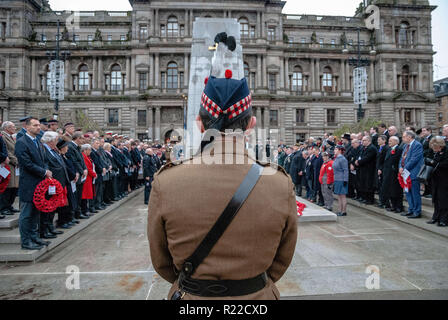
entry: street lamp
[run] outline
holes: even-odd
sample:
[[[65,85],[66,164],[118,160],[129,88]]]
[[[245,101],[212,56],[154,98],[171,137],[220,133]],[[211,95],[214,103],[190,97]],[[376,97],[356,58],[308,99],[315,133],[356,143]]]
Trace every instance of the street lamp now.
[[[358,27],[357,30],[357,57],[352,57],[348,59],[348,61],[349,65],[358,68],[369,66],[371,62],[370,59],[361,57],[360,36],[360,27]],[[364,112],[362,108],[362,103],[361,103],[359,104],[358,105],[358,123],[364,116]],[[341,51],[345,54],[349,53],[349,50],[348,50],[346,41],[344,41],[344,49]],[[373,43],[371,43],[372,48],[371,49],[370,54],[376,54],[376,52],[373,47]],[[353,80],[355,83],[355,78]],[[354,88],[355,90],[355,85]]]
[[[184,130],[183,136],[183,140],[182,138],[183,144],[183,152],[185,156],[186,150],[186,139],[187,121],[187,114],[188,100],[188,96],[184,94],[182,94],[183,110],[183,132]]]

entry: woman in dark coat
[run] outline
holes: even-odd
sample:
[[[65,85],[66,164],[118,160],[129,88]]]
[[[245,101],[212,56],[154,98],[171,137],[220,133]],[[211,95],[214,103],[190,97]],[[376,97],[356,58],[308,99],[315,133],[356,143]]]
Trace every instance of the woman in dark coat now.
[[[376,174],[376,162],[378,150],[371,143],[372,139],[368,136],[364,136],[362,142],[364,147],[361,147],[361,151],[355,163],[359,169],[359,174],[360,184],[359,188],[361,192],[362,201],[361,199],[360,202],[371,205],[374,204],[374,197]]]
[[[398,180],[399,164],[403,150],[399,146],[399,141],[398,137],[393,136],[393,138],[389,140],[389,148],[385,156],[384,161],[382,168],[382,190],[384,197],[384,203],[387,208],[387,211],[399,213],[403,212],[403,190],[400,185]]]
[[[448,151],[443,137],[435,137],[430,142],[430,147],[434,152],[434,158],[425,160],[426,164],[435,167],[431,177],[432,187],[432,198],[434,205],[434,213],[432,219],[427,224],[434,224],[438,222],[438,226],[443,227],[448,226]]]

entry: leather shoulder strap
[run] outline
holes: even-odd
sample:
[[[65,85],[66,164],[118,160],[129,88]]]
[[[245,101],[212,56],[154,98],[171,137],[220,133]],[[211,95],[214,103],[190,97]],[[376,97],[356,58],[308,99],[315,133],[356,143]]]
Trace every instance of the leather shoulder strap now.
[[[191,256],[184,262],[182,270],[188,276],[193,274],[196,269],[209,254],[211,250],[230,224],[256,184],[260,177],[263,167],[256,163],[254,163],[243,181],[230,201],[225,209],[212,228],[199,245]]]

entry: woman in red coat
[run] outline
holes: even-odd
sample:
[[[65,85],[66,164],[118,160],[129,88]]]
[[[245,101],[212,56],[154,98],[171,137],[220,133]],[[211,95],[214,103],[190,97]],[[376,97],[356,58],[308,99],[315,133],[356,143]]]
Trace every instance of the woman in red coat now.
[[[333,191],[332,187],[334,182],[333,162],[330,158],[328,152],[323,152],[322,155],[324,162],[321,168],[320,172],[319,181],[321,185],[321,189],[324,199],[326,209],[332,211],[333,202],[334,200],[333,195]]]
[[[82,197],[81,209],[83,214],[87,215],[88,207],[88,201],[94,199],[94,186],[93,181],[97,176],[95,172],[94,164],[90,157],[91,151],[91,147],[88,143],[81,146],[81,149],[86,167],[88,172],[83,188]]]

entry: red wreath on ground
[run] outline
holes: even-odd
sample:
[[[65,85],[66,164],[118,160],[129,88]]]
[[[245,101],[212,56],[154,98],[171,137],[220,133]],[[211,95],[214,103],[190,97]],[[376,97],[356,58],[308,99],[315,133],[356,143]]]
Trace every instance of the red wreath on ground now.
[[[297,207],[298,216],[302,216],[303,215],[303,211],[306,207],[307,206],[303,203],[298,202],[300,201],[296,201]]]
[[[39,183],[36,188],[33,197],[33,201],[36,207],[39,211],[48,213],[49,212],[53,212],[59,207],[64,206],[64,198],[63,189],[61,185],[57,180],[53,179],[45,179]],[[50,186],[56,186],[56,194],[51,196],[47,200],[48,190]]]
[[[408,188],[406,189],[410,190],[412,186],[412,182],[410,176],[407,178],[406,183],[404,180],[401,174],[398,174],[398,180],[401,187],[403,189]]]
[[[11,169],[10,169],[9,165],[5,165],[5,167],[10,173],[6,178],[2,178],[4,177],[0,176],[0,194],[3,194],[8,186],[9,182],[11,178]]]

